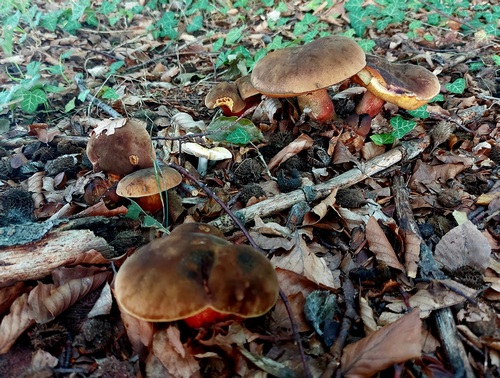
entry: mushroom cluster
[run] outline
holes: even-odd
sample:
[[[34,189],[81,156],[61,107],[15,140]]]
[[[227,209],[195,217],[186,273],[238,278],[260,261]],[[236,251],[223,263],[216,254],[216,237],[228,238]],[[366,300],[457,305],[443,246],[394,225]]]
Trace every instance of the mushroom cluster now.
[[[339,83],[352,77],[365,67],[365,54],[359,45],[351,38],[340,36],[327,36],[304,45],[277,50],[267,55],[256,63],[251,75],[251,81],[254,87],[261,93],[270,97],[297,97],[298,104],[301,111],[308,108],[310,118],[323,123],[333,118],[335,114],[334,107],[326,88]]]
[[[308,111],[310,119],[320,122],[325,122],[334,119],[335,113],[332,101],[327,91],[328,87],[349,80],[368,88],[356,110],[356,114],[367,114],[373,118],[381,109],[386,101],[408,110],[416,109],[429,101],[439,93],[440,87],[437,77],[425,68],[409,64],[393,64],[382,58],[370,55],[366,56],[360,46],[351,38],[340,36],[326,36],[304,45],[285,48],[271,52],[256,63],[250,77],[250,85],[252,96],[257,93],[276,98],[296,97],[301,112]],[[226,115],[246,108],[244,98],[240,96],[242,84],[237,82],[233,83],[222,83],[213,88],[206,97],[206,105],[210,107],[221,106]],[[248,83],[248,75],[240,80]]]
[[[234,245],[223,238],[223,234],[215,227],[201,223],[189,223],[178,226],[166,237],[155,240],[139,249],[120,267],[115,280],[115,295],[118,303],[122,309],[133,317],[152,322],[169,322],[182,319],[190,326],[196,328],[207,326],[216,321],[231,318],[248,318],[261,316],[270,310],[276,302],[279,291],[277,276],[272,265],[266,257],[252,247],[244,245]]]

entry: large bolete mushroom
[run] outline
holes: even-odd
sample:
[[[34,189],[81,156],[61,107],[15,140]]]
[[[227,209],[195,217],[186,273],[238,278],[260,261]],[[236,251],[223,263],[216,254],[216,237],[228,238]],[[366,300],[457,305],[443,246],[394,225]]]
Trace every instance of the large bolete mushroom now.
[[[194,227],[202,227],[201,232],[192,232],[192,226],[187,226],[179,231],[174,230],[169,236],[155,240],[139,249],[123,263],[116,276],[115,283],[115,296],[122,310],[134,317],[151,322],[168,322],[182,319],[195,328],[209,325],[214,320],[231,317],[249,318],[263,315],[273,307],[277,299],[279,291],[277,276],[272,265],[267,258],[250,246],[242,245],[234,245],[222,238],[211,234],[210,226],[196,223]]]
[[[302,46],[286,48],[272,52],[257,62],[251,75],[251,81],[254,87],[261,93],[270,97],[297,97],[299,107],[302,111],[306,108],[310,108],[310,118],[322,122],[333,118],[335,114],[333,105],[326,88],[350,78],[366,66],[364,52],[358,44],[350,38],[341,36],[330,36],[321,38]]]
[[[142,169],[127,175],[120,180],[116,188],[116,193],[118,196],[134,200],[142,209],[151,213],[155,213],[162,208],[162,203],[161,194],[166,191],[180,184],[182,180],[180,173],[174,169],[167,166],[161,166],[159,170],[154,167]]]
[[[357,83],[367,88],[367,91],[356,108],[356,114],[368,114],[372,118],[379,113],[384,103],[388,102],[407,110],[414,110],[427,103],[440,92],[440,84],[437,77],[434,74],[423,67],[410,64],[389,63],[386,59],[368,54],[366,67],[355,75],[352,79]]]
[[[99,134],[93,133],[92,134],[87,145],[87,155],[93,166],[95,172],[103,171],[106,173],[122,176],[139,169],[152,167],[156,156],[151,144],[151,140],[143,122],[136,119],[128,119],[124,125],[115,129],[113,134],[108,135],[104,133]]]

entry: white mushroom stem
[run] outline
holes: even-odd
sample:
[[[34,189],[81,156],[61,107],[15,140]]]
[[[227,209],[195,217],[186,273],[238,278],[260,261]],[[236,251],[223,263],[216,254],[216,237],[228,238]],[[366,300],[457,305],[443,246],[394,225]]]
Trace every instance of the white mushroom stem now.
[[[193,155],[199,158],[197,170],[202,178],[207,174],[208,162],[210,160],[215,161],[228,159],[233,157],[232,156],[231,152],[227,149],[223,147],[218,147],[208,148],[201,145],[193,142],[183,143],[182,148],[183,152],[189,154]]]

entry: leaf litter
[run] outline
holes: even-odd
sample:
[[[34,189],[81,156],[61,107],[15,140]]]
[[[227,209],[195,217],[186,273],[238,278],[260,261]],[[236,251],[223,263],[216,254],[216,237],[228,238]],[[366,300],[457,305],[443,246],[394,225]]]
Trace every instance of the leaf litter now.
[[[295,216],[295,223],[285,223],[291,203],[274,212],[245,218],[255,243],[269,254],[292,315],[292,321],[282,299],[262,321],[231,322],[203,330],[190,330],[181,322],[154,324],[133,318],[114,305],[112,277],[128,254],[160,232],[138,216],[124,218],[125,207],[118,203],[116,209],[85,202],[83,195],[100,191],[97,179],[109,178],[92,174],[84,152],[89,132],[112,134],[124,121],[84,103],[73,102],[92,117],[69,116],[65,94],[79,96],[75,87],[50,94],[50,107],[62,109],[62,120],[41,113],[34,119],[20,115],[1,137],[0,238],[0,262],[5,269],[0,282],[0,376],[16,376],[32,371],[100,377],[100,369],[135,377],[142,361],[146,376],[190,377],[195,376],[306,376],[292,331],[296,328],[306,351],[311,376],[330,376],[338,368],[345,376],[360,377],[419,368],[453,374],[456,356],[443,354],[448,342],[428,326],[443,311],[449,311],[462,338],[453,340],[467,351],[468,358],[460,358],[462,370],[483,376],[499,370],[498,302],[500,298],[498,187],[499,146],[498,94],[495,58],[475,59],[488,49],[498,59],[499,41],[482,30],[464,36],[456,20],[446,19],[447,28],[433,28],[433,35],[423,26],[414,28],[410,39],[406,20],[388,28],[360,23],[371,32],[372,54],[426,66],[439,75],[443,96],[427,107],[428,117],[416,119],[415,127],[402,142],[430,135],[429,146],[413,160],[398,160],[383,171],[347,185],[364,194],[362,203],[339,203],[337,186],[320,197],[311,197],[308,187],[355,170],[365,174],[366,163],[394,147],[374,145],[362,120],[343,119],[326,131],[300,114],[293,100],[265,99],[249,119],[256,136],[250,145],[247,131],[236,126],[231,145],[232,159],[211,164],[204,182],[237,211],[248,205],[237,199],[242,188],[231,178],[236,167],[247,158],[256,158],[267,167],[253,184],[262,187],[253,204],[280,193],[280,182],[275,183],[274,176],[297,181],[309,208]],[[157,154],[162,161],[180,163],[196,176],[196,159],[182,155],[183,142],[213,143],[205,128],[218,114],[203,107],[203,97],[215,82],[236,79],[252,68],[243,61],[228,62],[223,73],[213,45],[238,41],[241,56],[271,42],[278,49],[294,39],[306,22],[325,21],[337,35],[355,21],[351,0],[329,6],[326,2],[312,11],[313,4],[300,2],[275,9],[263,6],[261,17],[248,17],[247,26],[240,25],[243,8],[230,9],[226,17],[206,19],[203,27],[216,33],[213,37],[189,31],[195,16],[186,14],[187,26],[179,24],[179,43],[172,53],[168,35],[165,40],[151,38],[152,17],[140,16],[113,38],[94,29],[80,29],[78,38],[55,31],[29,30],[44,47],[42,64],[58,66],[60,56],[71,46],[73,54],[65,58],[64,71],[67,78],[85,70],[88,93],[97,93],[120,114],[147,119]],[[58,322],[70,333],[82,336],[90,318],[110,322],[113,330],[94,328],[94,340],[113,338],[102,350],[83,347],[68,337],[58,345],[35,350],[26,337],[37,325]],[[216,221],[224,210],[201,190],[193,191],[187,179],[177,193],[180,198],[173,227],[187,221]],[[408,232],[395,205],[394,176],[403,176],[410,191],[408,205],[418,227]],[[371,125],[377,133],[408,125],[409,114],[387,104]],[[14,55],[1,61],[24,66],[38,57],[32,45],[18,45]],[[338,114],[353,108],[364,91],[336,96]],[[436,263],[435,279],[423,278],[420,274],[428,256],[421,252],[428,246]],[[317,157],[308,152],[324,151],[332,163],[320,168],[314,166]],[[225,235],[234,243],[247,243],[240,230]],[[111,74],[115,62],[125,63],[117,82]],[[270,134],[285,133],[286,143],[270,142]],[[33,204],[10,191],[12,187],[27,192]],[[414,13],[416,23],[430,16],[424,8]],[[274,34],[273,22],[293,16]],[[14,242],[12,236],[27,225],[30,231]],[[366,1],[359,8],[368,13],[378,3]],[[111,195],[113,182],[107,182],[102,194]],[[345,286],[350,279],[356,289],[352,294]],[[24,364],[6,364],[10,359],[23,360]],[[3,74],[9,89],[15,84]],[[43,97],[34,96],[29,106]]]

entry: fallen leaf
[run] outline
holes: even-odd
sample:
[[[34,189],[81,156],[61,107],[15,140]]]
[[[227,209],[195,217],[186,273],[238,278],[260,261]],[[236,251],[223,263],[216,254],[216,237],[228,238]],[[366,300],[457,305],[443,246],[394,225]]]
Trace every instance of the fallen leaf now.
[[[399,270],[404,272],[404,268],[398,259],[395,252],[385,234],[374,217],[370,217],[367,223],[366,228],[366,238],[370,248],[370,250],[375,256],[378,261],[384,263],[388,266]]]
[[[410,313],[393,323],[384,327],[355,343],[346,346],[341,357],[341,370],[345,377],[370,377],[394,364],[400,363],[410,359],[420,357],[421,353],[421,341],[420,339],[422,324],[419,317],[419,310],[415,309]]]
[[[451,230],[441,238],[435,249],[435,258],[438,263],[450,270],[465,266],[473,266],[482,271],[488,267],[491,253],[491,247],[487,239],[477,228],[471,221],[467,221]]]
[[[90,318],[102,315],[106,315],[110,314],[112,307],[113,303],[110,286],[107,281],[102,289],[99,297],[95,303],[93,307],[87,315],[88,318]]]
[[[118,128],[122,127],[130,120],[126,118],[120,118],[116,119],[110,118],[112,119],[104,119],[99,121],[98,124],[93,131],[97,136],[102,135],[100,134],[104,133],[109,136],[115,133],[115,129]]]
[[[410,297],[409,304],[411,308],[420,308],[422,318],[426,317],[434,310],[450,307],[463,302],[468,298],[472,298],[476,295],[477,291],[459,283],[449,279],[439,281],[435,280],[427,284]],[[387,309],[397,312],[402,312],[407,309],[407,305],[403,300],[399,300],[387,305]]]
[[[154,354],[162,363],[172,376],[180,378],[189,378],[194,374],[200,370],[200,366],[196,360],[185,348],[180,339],[180,331],[175,326],[171,325],[167,328],[156,332],[153,338],[153,344],[152,349]]]
[[[290,158],[296,155],[302,151],[310,148],[314,143],[313,139],[305,134],[302,134],[286,146],[273,157],[270,161],[268,165],[268,169],[272,170],[280,165]]]
[[[334,188],[330,194],[307,213],[304,218],[303,223],[304,226],[316,224],[324,218],[330,208],[332,208],[336,201],[336,197],[338,188]]]
[[[8,315],[4,316],[0,324],[0,354],[7,353],[19,336],[27,329],[35,323],[28,313],[28,294],[26,293],[16,299],[12,304]]]
[[[276,255],[272,257],[271,262],[275,267],[288,270],[302,275],[313,282],[323,287],[332,289],[337,288],[335,282],[333,275],[323,258],[318,257],[310,250],[304,237],[307,235],[306,231],[302,229],[297,231],[293,238],[294,242],[294,246],[290,252],[279,256]]]

